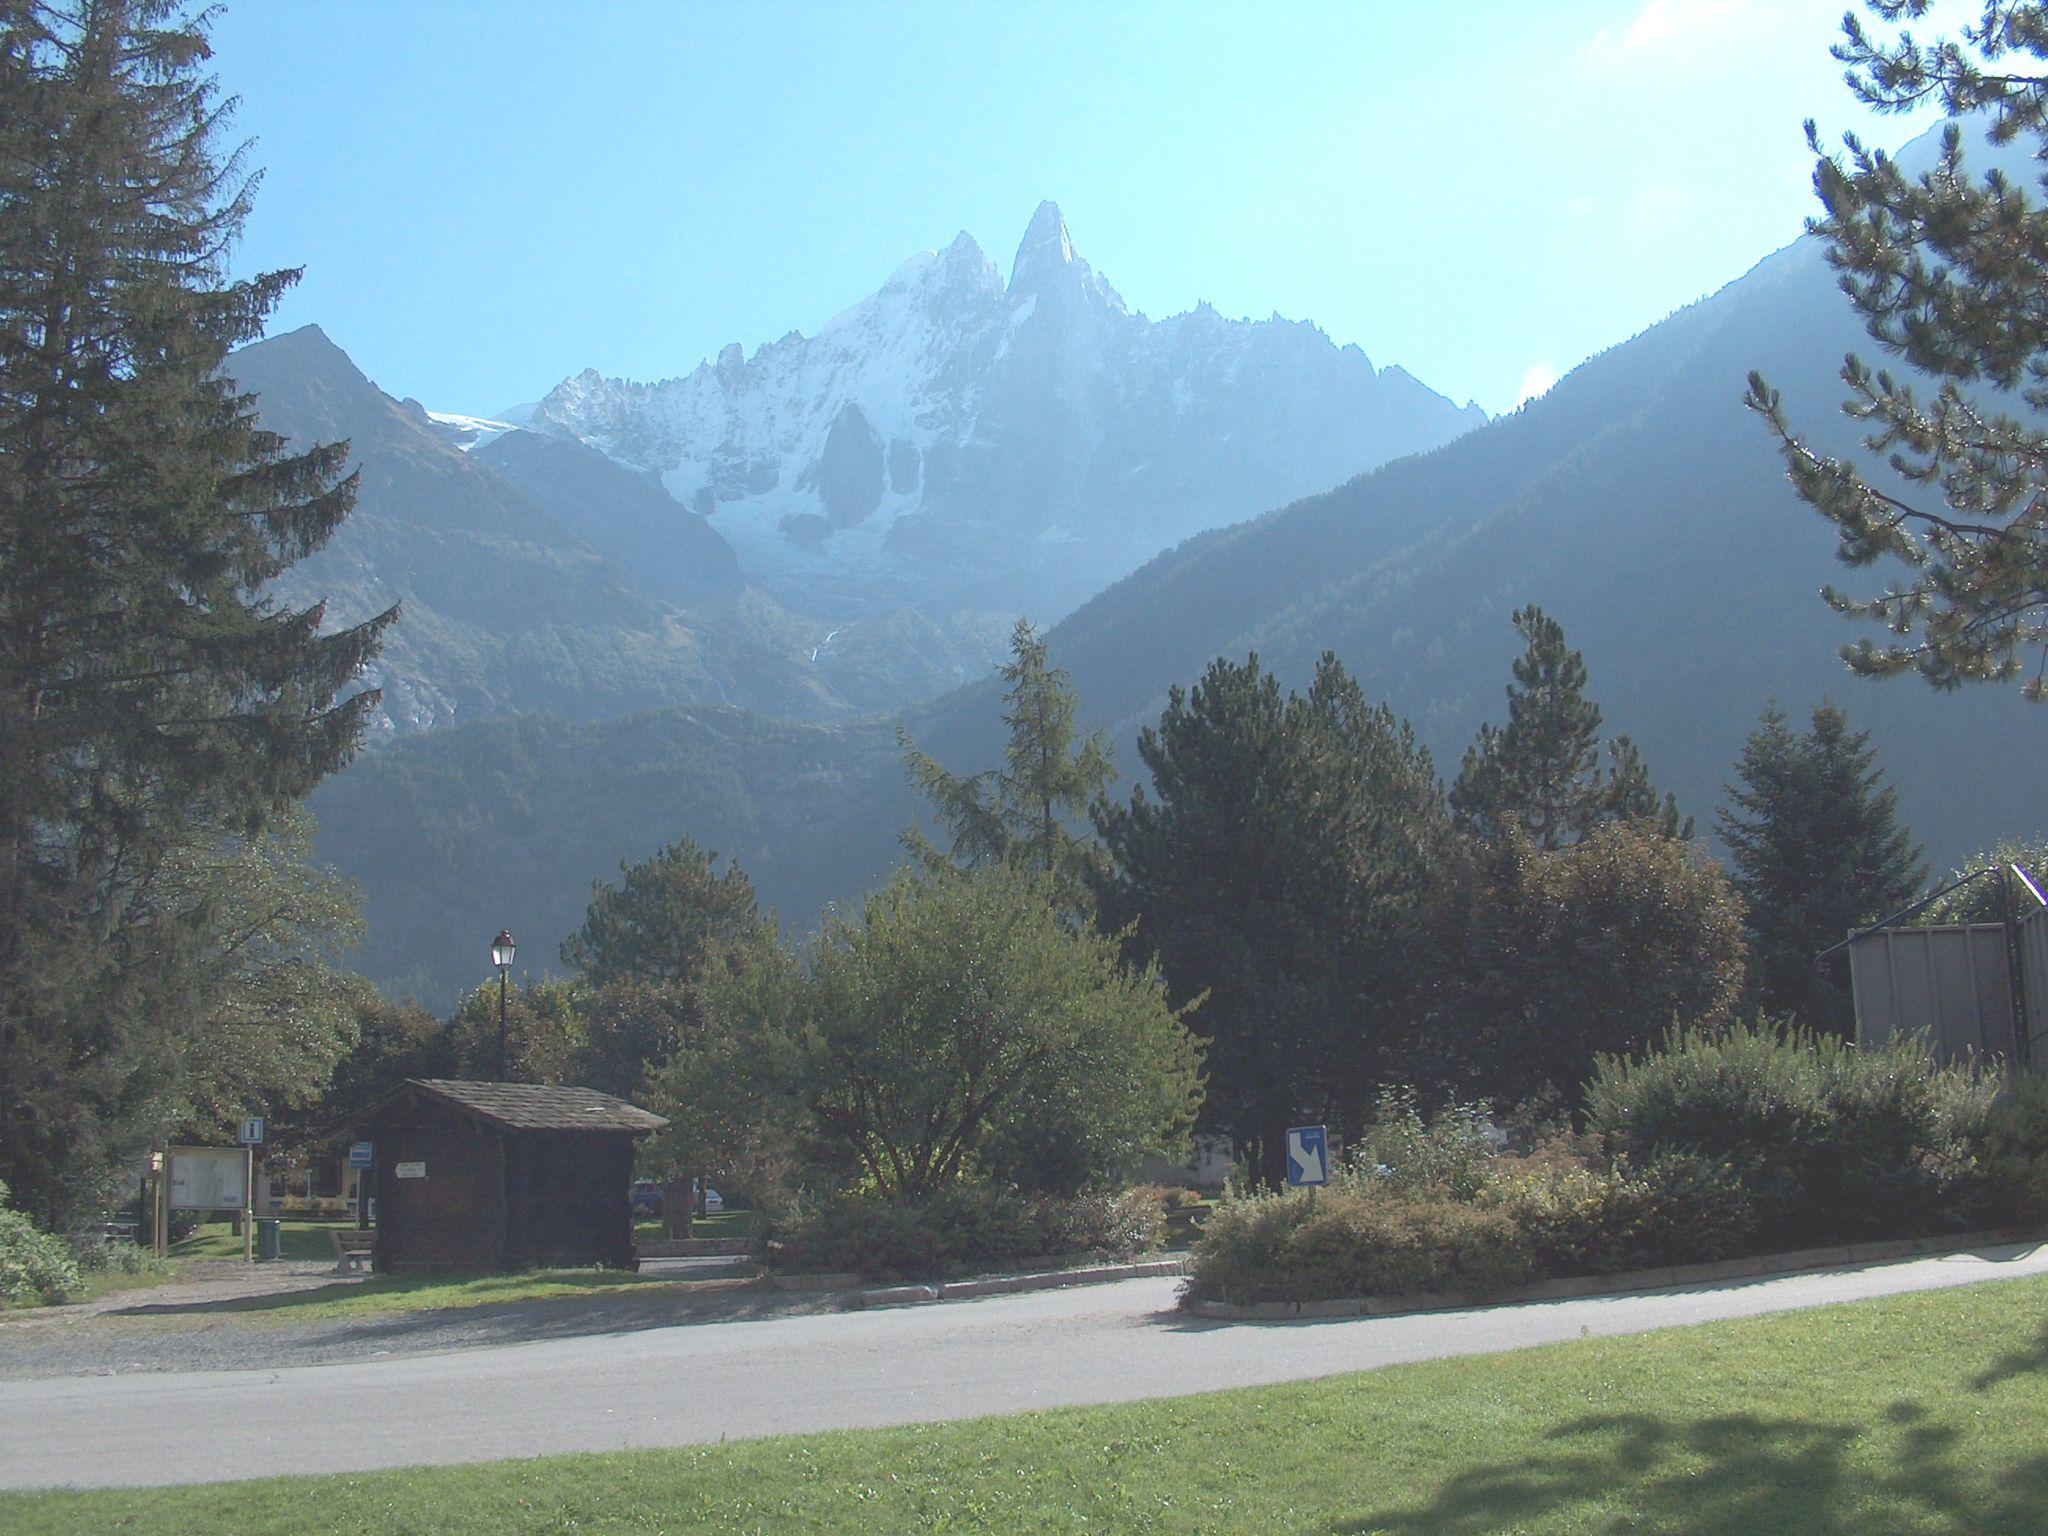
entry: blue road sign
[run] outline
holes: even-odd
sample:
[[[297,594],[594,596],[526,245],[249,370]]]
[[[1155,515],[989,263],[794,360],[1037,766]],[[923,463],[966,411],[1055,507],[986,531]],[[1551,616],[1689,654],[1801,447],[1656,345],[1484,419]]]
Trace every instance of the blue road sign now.
[[[348,1154],[348,1165],[354,1168],[365,1169],[373,1166],[373,1144],[366,1141],[351,1144]]]
[[[1322,1125],[1289,1128],[1287,1132],[1288,1182],[1290,1186],[1321,1186],[1328,1182],[1326,1128]]]
[[[259,1117],[249,1117],[242,1120],[239,1139],[242,1144],[251,1146],[261,1144],[265,1139],[265,1120]]]

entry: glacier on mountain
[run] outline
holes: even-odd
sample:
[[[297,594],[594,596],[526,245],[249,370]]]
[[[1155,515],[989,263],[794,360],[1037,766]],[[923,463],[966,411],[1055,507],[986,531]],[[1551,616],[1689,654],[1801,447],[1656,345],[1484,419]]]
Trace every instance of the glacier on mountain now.
[[[555,387],[532,413],[531,428],[572,434],[629,467],[648,472],[732,543],[748,576],[787,602],[837,613],[914,601],[925,609],[985,605],[1050,620],[1168,546],[1340,482],[1391,458],[1436,447],[1486,419],[1475,406],[1457,407],[1398,368],[1377,369],[1357,346],[1338,347],[1309,322],[1228,320],[1207,305],[1156,322],[1135,311],[1077,252],[1057,204],[1041,204],[1017,249],[1008,282],[969,234],[901,264],[877,292],[837,314],[811,338],[792,332],[747,354],[735,343],[683,377],[643,384],[583,372]]]

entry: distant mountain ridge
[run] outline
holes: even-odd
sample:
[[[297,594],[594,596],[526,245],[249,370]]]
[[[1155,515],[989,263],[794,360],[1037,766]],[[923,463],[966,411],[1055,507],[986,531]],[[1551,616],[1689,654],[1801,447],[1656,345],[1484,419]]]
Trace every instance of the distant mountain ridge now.
[[[1368,692],[1411,720],[1448,778],[1481,720],[1501,720],[1510,663],[1520,646],[1508,616],[1527,601],[1549,609],[1584,655],[1609,728],[1635,738],[1659,787],[1673,789],[1708,837],[1744,739],[1772,697],[1796,717],[1830,695],[1873,740],[1908,822],[1939,869],[2002,837],[2048,830],[2037,767],[2044,717],[2006,688],[1937,693],[1912,678],[1872,684],[1850,676],[1835,653],[1857,631],[1818,601],[1823,582],[1878,584],[1881,573],[1845,572],[1832,557],[1833,530],[1793,497],[1768,435],[1740,402],[1747,370],[1762,367],[1821,446],[1850,447],[1855,428],[1839,416],[1841,354],[1871,349],[1814,241],[1802,239],[1715,294],[1576,368],[1539,400],[1427,456],[1407,459],[1233,527],[1196,536],[1090,600],[1049,632],[1052,659],[1072,675],[1083,725],[1110,729],[1129,788],[1136,731],[1156,718],[1169,685],[1192,682],[1212,658],[1257,652],[1286,682],[1304,685],[1321,650],[1334,649]],[[738,750],[707,739],[690,765],[624,755],[604,727],[560,734],[512,808],[493,802],[495,737],[477,726],[444,739],[403,745],[317,796],[323,845],[368,891],[370,974],[427,976],[434,944],[409,863],[373,850],[422,847],[459,823],[465,848],[517,846],[530,885],[515,896],[544,955],[567,929],[591,878],[686,831],[774,872],[777,904],[799,928],[827,901],[851,899],[896,853],[886,835],[917,811],[888,743],[842,730],[814,740],[831,768],[803,788],[801,849],[762,818],[777,791],[760,784],[749,817],[690,805],[706,765]],[[990,677],[909,712],[913,737],[954,771],[974,773],[1001,760],[1000,685]],[[532,857],[589,803],[678,807],[608,824],[573,870]],[[435,984],[452,989],[479,969],[456,953]]]
[[[1057,205],[1039,207],[1018,248],[1008,283],[970,235],[905,262],[879,290],[807,337],[794,332],[747,355],[737,343],[683,377],[642,385],[585,372],[559,384],[533,411],[533,427],[571,434],[649,474],[732,543],[747,574],[782,601],[819,611],[856,611],[861,604],[996,607],[1052,619],[1170,545],[1405,455],[1434,449],[1487,419],[1476,406],[1457,407],[1396,366],[1378,370],[1356,345],[1339,348],[1309,322],[1228,320],[1206,305],[1156,322],[1133,310],[1077,252]]]
[[[399,603],[402,615],[363,681],[384,691],[372,743],[474,720],[539,713],[588,722],[674,704],[734,705],[801,722],[900,708],[982,671],[1000,651],[1006,615],[962,616],[948,628],[902,614],[882,614],[833,634],[834,626],[789,611],[744,583],[732,550],[702,519],[673,503],[655,482],[570,439],[511,430],[462,439],[417,403],[385,395],[319,328],[309,326],[238,350],[227,366],[267,427],[299,442],[348,440],[360,484],[356,507],[326,548],[287,571],[279,590],[295,602],[327,601],[332,624],[352,623]]]

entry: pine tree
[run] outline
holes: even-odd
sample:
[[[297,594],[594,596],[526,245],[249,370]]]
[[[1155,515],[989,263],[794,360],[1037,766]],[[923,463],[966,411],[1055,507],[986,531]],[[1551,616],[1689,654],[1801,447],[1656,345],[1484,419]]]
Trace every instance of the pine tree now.
[[[1514,613],[1513,623],[1526,642],[1524,652],[1512,665],[1513,681],[1508,690],[1509,721],[1503,729],[1484,724],[1450,792],[1450,804],[1462,827],[1485,839],[1496,840],[1512,825],[1545,852],[1584,838],[1595,825],[1614,819],[1647,818],[1671,836],[1690,838],[1693,823],[1680,815],[1674,798],[1657,796],[1636,746],[1624,735],[1610,744],[1611,771],[1604,779],[1599,768],[1600,707],[1586,697],[1587,671],[1581,654],[1567,646],[1561,625],[1533,604]]]
[[[102,0],[76,7],[0,2],[0,1173],[30,1209],[52,1218],[89,1196],[99,1169],[80,1162],[86,1131],[117,1127],[130,1148],[161,1126],[165,1092],[183,1066],[176,1026],[204,1012],[210,917],[167,871],[229,837],[253,837],[350,755],[374,695],[344,696],[393,616],[325,634],[321,609],[289,610],[264,595],[276,575],[327,540],[353,503],[341,444],[287,454],[220,372],[231,347],[255,337],[294,272],[230,282],[225,257],[248,209],[252,179],[220,143],[227,113],[206,76],[205,18],[190,22],[164,0]]]
[[[1253,655],[1242,664],[1214,661],[1191,691],[1175,687],[1158,725],[1142,732],[1138,750],[1153,779],[1124,805],[1101,804],[1095,817],[1111,862],[1101,899],[1108,924],[1136,924],[1130,946],[1136,959],[1157,959],[1177,1002],[1203,998],[1193,1026],[1210,1039],[1205,1123],[1258,1153],[1269,1180],[1284,1168],[1283,1131],[1302,1116],[1357,1125],[1394,1045],[1393,1030],[1416,953],[1410,921],[1449,833],[1440,785],[1427,755],[1388,710],[1368,707],[1334,656],[1325,655],[1307,695],[1286,695]]]
[[[2023,697],[2048,701],[2048,523],[2041,511],[2048,480],[2048,434],[2039,423],[2048,395],[2048,210],[2035,187],[1992,171],[1977,180],[1966,166],[1961,128],[1950,123],[1936,167],[1916,177],[1848,135],[1841,154],[1825,154],[1809,121],[1822,216],[1811,223],[1874,342],[1922,378],[1896,377],[1851,355],[1843,369],[1846,414],[1861,423],[1878,475],[1812,448],[1791,430],[1778,392],[1752,372],[1747,401],[1776,437],[1796,494],[1837,528],[1837,556],[1851,568],[1894,562],[1901,573],[1876,596],[1859,598],[1830,587],[1822,595],[1837,612],[1880,625],[1888,636],[1843,647],[1844,660],[1859,675],[1885,678],[1914,670],[1935,687],[2024,678]],[[1879,111],[1904,112],[1935,100],[1950,116],[1986,115],[1993,144],[2026,143],[2036,161],[2048,155],[2048,4],[1987,0],[1976,23],[1930,43],[1902,29],[1888,37],[1872,35],[1851,11],[1835,52],[1857,97]],[[1867,8],[1888,28],[1923,14],[1922,0],[1866,0]]]
[[[717,852],[708,852],[686,836],[637,864],[620,863],[620,883],[594,882],[584,925],[562,942],[561,959],[588,981],[600,985],[627,982],[649,985],[686,986],[694,982],[715,945],[750,942],[773,928],[760,914],[754,886],[736,862],[719,872]]]
[[[1866,732],[1853,732],[1841,710],[1826,702],[1815,709],[1808,733],[1792,732],[1782,711],[1771,705],[1746,743],[1719,824],[1735,870],[1735,884],[1747,902],[1751,1000],[1755,1006],[1772,1015],[1794,1017],[1814,1028],[1845,1031],[1850,1023],[1846,999],[1812,968],[1816,954],[1911,901],[1926,877],[1910,832],[1898,823],[1895,791],[1885,786]]]
[[[1070,830],[1116,777],[1112,749],[1102,732],[1081,735],[1076,724],[1078,701],[1065,671],[1050,664],[1047,642],[1021,619],[1011,638],[1011,661],[1001,671],[1006,685],[1003,719],[1009,733],[1002,767],[965,778],[954,775],[917,747],[905,730],[898,729],[907,772],[951,832],[950,857],[967,869],[1005,862],[1037,873],[1049,879],[1062,905],[1083,910],[1096,855],[1093,840]],[[912,835],[913,849],[922,848],[922,838]]]

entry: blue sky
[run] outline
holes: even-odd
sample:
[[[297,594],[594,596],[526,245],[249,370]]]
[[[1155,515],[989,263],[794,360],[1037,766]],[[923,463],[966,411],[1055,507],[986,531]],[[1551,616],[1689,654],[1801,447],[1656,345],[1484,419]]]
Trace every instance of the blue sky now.
[[[945,5],[390,3],[362,0],[234,0],[215,27],[216,69],[265,177],[239,258],[243,267],[305,266],[273,329],[318,322],[383,388],[438,408],[483,413],[535,397],[582,367],[645,380],[682,373],[730,340],[748,347],[817,325],[879,285],[904,258],[969,230],[1004,268],[1038,200],[1060,202],[1079,250],[1137,307],[1157,317],[1209,301],[1225,314],[1305,318],[1456,398],[1503,411],[1534,386],[1719,286],[1795,235],[1812,204],[1803,118],[1896,146],[1928,119],[1872,119],[1854,104],[1829,56],[1842,0],[1550,0],[1518,3]]]

